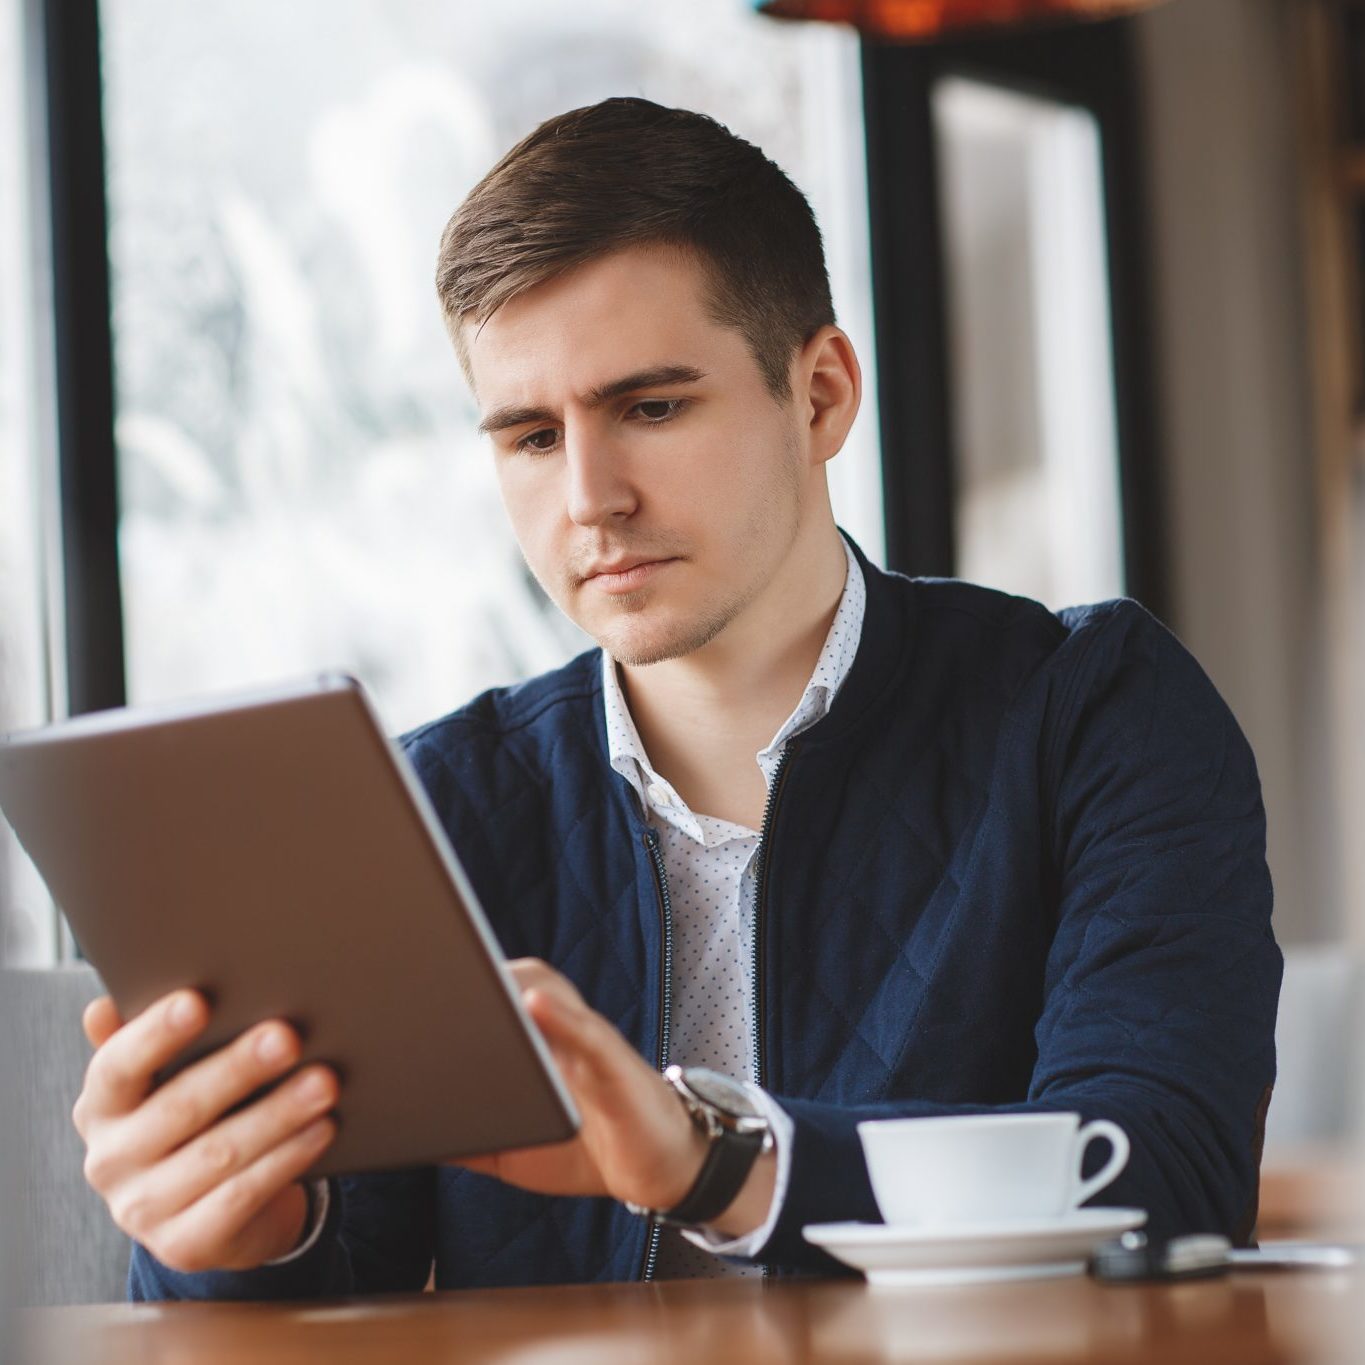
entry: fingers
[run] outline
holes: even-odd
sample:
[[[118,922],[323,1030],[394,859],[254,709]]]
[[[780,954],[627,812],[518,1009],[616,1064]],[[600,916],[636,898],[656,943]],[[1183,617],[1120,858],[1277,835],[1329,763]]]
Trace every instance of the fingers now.
[[[277,1020],[251,1028],[229,1044],[181,1071],[144,1100],[120,1125],[119,1142],[121,1159],[131,1168],[160,1159],[213,1124],[222,1114],[295,1065],[302,1047],[295,1031]]]
[[[586,1021],[583,1013],[575,1009],[553,990],[539,985],[523,990],[522,1003],[548,1041],[580,1044],[584,1041],[581,1037]]]
[[[292,1242],[271,1231],[264,1241],[252,1235],[254,1219],[305,1173],[332,1141],[337,1127],[326,1117],[316,1120],[213,1189],[201,1199],[151,1230],[143,1244],[164,1264],[185,1272],[254,1266],[289,1252]]]
[[[538,980],[545,980],[557,977],[565,979],[545,962],[541,959],[529,957],[506,961],[506,968],[520,986],[524,987]]]
[[[210,1012],[204,998],[192,991],[181,991],[161,999],[125,1024],[107,996],[91,1004],[82,1018],[87,1037],[97,1047],[72,1116],[87,1145],[86,1178],[108,1205],[118,1226],[177,1269],[253,1265],[287,1252],[299,1229],[301,1193],[289,1188],[313,1164],[335,1135],[335,1124],[326,1115],[336,1102],[339,1081],[327,1067],[310,1067],[236,1112],[228,1112],[295,1066],[302,1048],[296,1032],[280,1020],[267,1021],[192,1064],[153,1092],[153,1076],[205,1030]]]
[[[111,997],[105,995],[91,1001],[83,1013],[82,1024],[87,1039],[93,1047],[99,1048],[124,1023]]]
[[[581,1172],[553,1166],[539,1152],[507,1153],[495,1174],[514,1183],[552,1193],[604,1192],[651,1207],[669,1207],[686,1191],[700,1166],[696,1129],[671,1087],[630,1045],[610,1022],[579,1001],[569,1002],[560,990],[536,986],[524,993],[525,1006],[545,1039],[580,1112],[579,1145],[598,1187],[594,1189]]]
[[[566,1000],[562,992],[539,985],[527,991],[523,998],[528,1012],[541,1031],[567,1083],[577,1098],[620,1112],[636,1105],[643,1085],[649,1085],[651,1093],[658,1083],[658,1075],[637,1053],[610,1022],[584,1004],[575,991],[573,1000]]]
[[[207,1025],[208,1009],[202,997],[195,991],[178,991],[160,999],[106,1039],[92,1058],[75,1115],[78,1129],[82,1129],[82,1113],[108,1115],[128,1112],[147,1095],[155,1072],[170,1061]]]
[[[549,1044],[562,1070],[593,1071],[604,1060],[603,1051],[610,1055],[615,1041],[633,1052],[610,1024],[589,1008],[576,988],[569,980],[541,960],[528,958],[511,961],[508,966],[514,981],[520,991],[523,1005]]]
[[[527,1009],[532,1010],[532,1001],[543,1000],[545,1004],[538,1006],[549,1025],[563,1027],[573,1020],[584,1021],[593,1014],[572,982],[542,960],[531,958],[512,960],[506,965]]]
[[[116,1220],[131,1236],[141,1239],[168,1224],[186,1210],[281,1148],[295,1149],[295,1139],[306,1130],[318,1141],[329,1131],[316,1123],[336,1101],[338,1085],[335,1075],[324,1066],[307,1068],[252,1105],[205,1130],[163,1160],[134,1166],[132,1174],[121,1182],[110,1202]],[[237,1210],[243,1221],[255,1214],[256,1207]],[[260,1199],[268,1199],[273,1191],[263,1191]]]
[[[546,1040],[565,1079],[578,1098],[592,1100],[621,1112],[634,1108],[647,1085],[651,1094],[657,1089],[658,1076],[610,1022],[588,1006],[572,982],[540,959],[524,958],[507,963],[510,972],[522,995],[523,1004]]]
[[[507,966],[515,984],[524,997],[527,990],[536,989],[547,991],[564,1000],[566,1004],[582,1006],[584,1003],[580,994],[571,981],[540,959],[526,958],[510,961]]]

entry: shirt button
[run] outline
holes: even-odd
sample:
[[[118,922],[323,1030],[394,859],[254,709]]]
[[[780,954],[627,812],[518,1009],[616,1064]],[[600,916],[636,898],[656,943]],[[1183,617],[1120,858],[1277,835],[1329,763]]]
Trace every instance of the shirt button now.
[[[664,807],[669,806],[669,799],[668,792],[661,786],[657,784],[650,784],[646,792],[651,803],[657,806]]]

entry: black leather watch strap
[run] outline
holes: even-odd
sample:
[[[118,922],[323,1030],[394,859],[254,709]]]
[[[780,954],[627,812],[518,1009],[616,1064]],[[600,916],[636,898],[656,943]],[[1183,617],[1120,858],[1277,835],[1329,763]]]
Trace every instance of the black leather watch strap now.
[[[743,1132],[723,1130],[713,1139],[706,1159],[692,1187],[682,1201],[668,1211],[654,1212],[656,1221],[670,1226],[697,1227],[711,1222],[728,1208],[740,1191],[765,1143],[766,1133],[762,1131]]]

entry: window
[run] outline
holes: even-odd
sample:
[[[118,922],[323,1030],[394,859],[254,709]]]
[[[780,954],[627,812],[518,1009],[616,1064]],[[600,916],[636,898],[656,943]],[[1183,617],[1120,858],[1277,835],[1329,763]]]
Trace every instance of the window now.
[[[0,0],[0,624],[0,731],[33,727],[52,717],[45,555],[52,549],[47,510],[51,505],[49,441],[41,403],[42,321],[47,276],[34,227],[38,198],[32,191],[34,161],[27,105],[26,33],[22,0]],[[23,964],[50,960],[56,951],[55,919],[45,887],[0,820],[0,961]]]
[[[443,222],[496,157],[546,115],[612,94],[633,93],[709,111],[772,154],[810,194],[827,233],[836,302],[872,373],[856,39],[841,30],[785,26],[753,15],[735,0],[653,8],[628,0],[525,0],[493,6],[337,1],[190,7],[171,0],[104,0],[101,5],[120,500],[119,545],[130,701],[142,701],[341,666],[368,684],[394,731],[450,710],[483,688],[552,667],[589,643],[551,607],[525,569],[501,510],[490,455],[474,435],[476,414],[441,326],[431,280]],[[837,512],[874,557],[881,554],[881,503],[872,396],[854,439],[832,469]]]
[[[859,45],[850,31],[763,20],[741,0],[697,0],[685,7],[647,7],[630,0],[510,0],[495,6],[340,0],[185,7],[174,0],[0,0],[0,684],[5,725],[24,726],[93,707],[229,689],[340,666],[367,682],[392,732],[445,712],[484,688],[551,667],[589,643],[539,594],[504,524],[489,453],[473,436],[474,412],[439,320],[431,276],[440,229],[465,192],[501,152],[548,114],[612,94],[633,93],[710,112],[775,156],[808,194],[824,231],[836,306],[870,378],[862,416],[830,474],[836,516],[876,560],[885,556],[871,308]],[[74,950],[31,866],[9,849],[5,924],[11,959],[45,962]],[[25,60],[46,22],[48,88],[23,90],[45,63]],[[51,148],[33,156],[27,142],[50,129]]]
[[[1167,606],[1161,460],[1147,270],[1145,179],[1134,20],[1117,19],[1010,31],[925,45],[865,44],[863,57],[889,555],[892,566],[920,574],[956,574],[1041,598],[1052,605],[1127,593],[1161,617]]]
[[[955,76],[937,83],[932,97],[941,181],[956,462],[956,573],[967,579],[1034,598],[1053,606],[1111,598],[1124,593],[1121,511],[1099,135],[1094,116],[1081,109]]]

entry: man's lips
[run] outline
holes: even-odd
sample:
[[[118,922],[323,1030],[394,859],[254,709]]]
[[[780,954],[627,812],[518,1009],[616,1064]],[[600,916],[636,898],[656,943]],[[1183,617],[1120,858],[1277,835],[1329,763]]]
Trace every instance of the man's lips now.
[[[627,592],[635,590],[676,560],[671,558],[649,559],[637,557],[632,557],[597,567],[590,571],[585,580],[596,588],[608,592]]]

